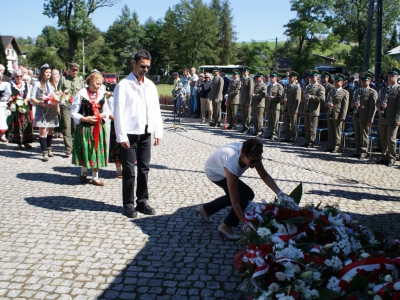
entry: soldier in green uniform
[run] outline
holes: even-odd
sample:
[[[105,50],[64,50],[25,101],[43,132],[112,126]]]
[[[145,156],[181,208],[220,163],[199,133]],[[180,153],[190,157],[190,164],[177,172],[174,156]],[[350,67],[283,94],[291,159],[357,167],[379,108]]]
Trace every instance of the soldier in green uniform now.
[[[297,79],[298,73],[294,71],[290,71],[288,79],[289,83],[285,87],[285,96],[283,101],[284,105],[284,119],[285,137],[284,142],[289,142],[294,143],[296,138],[296,131],[297,117],[299,108],[301,101],[301,89],[300,85],[296,83]]]
[[[252,97],[251,104],[252,114],[254,129],[253,135],[258,136],[262,136],[263,119],[265,107],[265,98],[267,90],[267,86],[263,81],[263,73],[256,73],[254,77],[254,81],[255,83],[254,87],[254,91],[251,95]]]
[[[242,114],[242,120],[243,128],[241,132],[244,133],[248,133],[249,131],[251,111],[251,95],[253,92],[254,87],[254,83],[253,79],[249,76],[249,69],[248,67],[244,67],[242,72],[243,78],[240,94],[240,103]]]
[[[240,80],[239,78],[240,74],[239,70],[235,69],[233,72],[233,80],[230,81],[228,88],[226,97],[227,99],[226,103],[227,111],[227,120],[229,124],[230,125],[226,128],[229,130],[236,130],[237,124],[237,117],[239,102],[239,95],[241,84]]]
[[[268,130],[268,134],[266,138],[268,138],[271,140],[275,140],[277,137],[278,124],[280,116],[280,105],[284,91],[283,85],[277,81],[278,73],[276,72],[270,72],[270,84],[267,90],[267,100],[266,106],[267,110]]]
[[[334,88],[331,89],[329,93],[329,99],[326,100],[327,106],[328,134],[328,147],[327,151],[333,153],[337,153],[339,149],[341,142],[341,135],[343,123],[346,117],[348,107],[349,103],[349,93],[341,87],[343,87],[344,75],[339,73],[335,75],[334,84]]]
[[[351,113],[351,105],[353,97],[354,91],[354,85],[350,85],[350,78],[348,74],[344,74],[344,80],[343,87],[341,87],[349,93],[349,102],[348,109],[346,115],[350,115]]]
[[[369,142],[368,135],[369,127],[371,127],[373,122],[376,110],[376,104],[378,97],[377,92],[369,86],[373,75],[368,72],[360,73],[361,86],[355,93],[352,104],[354,108],[353,114],[354,132],[354,138],[356,149],[356,153],[352,156],[361,159],[365,158],[365,153],[367,152],[368,142]]]
[[[330,78],[330,73],[326,72],[322,72],[321,75],[321,84],[325,89],[325,100],[327,100],[323,103],[323,107],[321,107],[321,111],[323,112],[327,111],[327,102],[326,102],[329,98],[329,94],[332,89],[335,88],[334,85],[329,82]]]
[[[211,90],[209,96],[213,106],[213,121],[210,125],[215,127],[216,126],[220,127],[221,113],[221,103],[223,99],[223,95],[222,90],[223,92],[224,81],[222,77],[220,77],[220,69],[216,67],[216,68],[213,69],[214,78],[212,79]]]
[[[84,83],[83,79],[79,76],[77,76],[79,71],[79,64],[72,62],[69,66],[68,75],[61,78],[58,87],[59,91],[62,91],[67,93],[73,97],[84,87]],[[61,116],[61,124],[64,141],[64,143],[66,150],[66,155],[69,157],[71,154],[73,144],[72,137],[73,133],[75,130],[75,122],[71,119],[70,110],[72,103],[68,102],[60,106]]]
[[[318,83],[318,77],[319,73],[318,70],[310,70],[309,73],[310,81],[309,85],[305,88],[304,93],[304,97],[302,111],[304,115],[304,127],[306,143],[301,146],[305,147],[313,147],[315,140],[316,136],[316,132],[321,106],[325,100],[325,90],[323,86]]]
[[[386,166],[394,166],[396,158],[396,137],[400,123],[400,86],[398,83],[398,79],[400,74],[400,70],[396,68],[392,68],[388,74],[388,80],[389,86],[381,88],[381,91],[386,89],[385,96],[376,104],[379,111],[379,134],[382,147],[382,154],[383,158],[378,163],[388,165]]]

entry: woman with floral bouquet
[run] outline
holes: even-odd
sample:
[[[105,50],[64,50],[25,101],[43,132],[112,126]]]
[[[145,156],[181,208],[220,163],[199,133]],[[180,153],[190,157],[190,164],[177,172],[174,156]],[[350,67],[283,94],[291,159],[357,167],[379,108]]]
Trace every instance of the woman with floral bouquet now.
[[[7,107],[7,103],[11,95],[11,87],[9,82],[2,81],[3,77],[3,73],[0,73],[0,141],[5,143],[8,141],[5,137],[5,134],[8,129],[7,122],[7,112],[6,114]]]
[[[77,124],[77,127],[73,143],[72,163],[82,167],[80,175],[81,182],[86,182],[87,178],[87,169],[92,168],[93,185],[104,186],[104,182],[100,181],[98,175],[98,169],[108,165],[108,157],[106,131],[105,123],[103,119],[109,117],[109,112],[108,105],[105,105],[104,92],[100,89],[104,80],[103,76],[96,72],[89,75],[86,79],[88,86],[80,90],[78,94],[74,97],[71,109],[71,116]]]
[[[9,125],[8,135],[8,139],[10,143],[17,143],[18,145],[17,149],[22,151],[22,144],[28,149],[32,149],[32,146],[29,144],[34,141],[32,120],[30,114],[30,110],[28,101],[30,96],[29,91],[29,85],[22,81],[23,73],[21,69],[18,69],[13,72],[13,78],[15,80],[11,82],[11,98],[9,102],[9,107],[13,114],[9,117],[12,119]]]
[[[58,127],[59,123],[58,117],[59,107],[57,103],[53,103],[50,101],[50,95],[55,92],[55,91],[49,80],[51,76],[51,67],[47,64],[40,67],[39,79],[33,87],[31,95],[31,102],[36,105],[35,118],[35,126],[39,128],[39,141],[42,151],[43,156],[42,159],[44,162],[48,162],[49,157],[55,157],[51,150],[51,146],[53,137],[53,131],[55,127]]]

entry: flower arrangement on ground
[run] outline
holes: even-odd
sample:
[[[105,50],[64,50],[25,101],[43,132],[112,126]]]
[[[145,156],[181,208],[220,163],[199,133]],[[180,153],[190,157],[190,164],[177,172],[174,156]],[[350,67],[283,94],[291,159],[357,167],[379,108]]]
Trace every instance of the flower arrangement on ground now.
[[[383,299],[400,300],[400,281],[398,277],[400,269],[400,241],[392,238],[386,238],[371,231],[368,227],[358,224],[347,214],[340,211],[336,205],[323,207],[313,205],[299,206],[302,193],[301,183],[288,197],[281,197],[270,203],[254,205],[246,212],[246,221],[254,225],[255,231],[247,232],[237,245],[247,248],[235,255],[235,265],[239,272],[243,272],[244,281],[241,288],[249,292],[258,300],[276,299],[283,300],[321,299],[325,300],[342,299],[368,299],[379,300]]]

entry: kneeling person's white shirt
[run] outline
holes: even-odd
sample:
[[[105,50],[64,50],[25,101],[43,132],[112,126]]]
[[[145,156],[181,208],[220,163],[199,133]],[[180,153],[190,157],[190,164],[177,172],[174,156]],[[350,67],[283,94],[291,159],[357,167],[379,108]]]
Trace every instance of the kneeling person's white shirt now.
[[[205,164],[205,173],[208,179],[212,181],[218,181],[223,180],[226,176],[224,169],[225,168],[238,177],[240,177],[248,168],[246,165],[243,169],[239,164],[239,158],[241,154],[242,142],[235,142],[221,147],[214,152],[207,160]]]

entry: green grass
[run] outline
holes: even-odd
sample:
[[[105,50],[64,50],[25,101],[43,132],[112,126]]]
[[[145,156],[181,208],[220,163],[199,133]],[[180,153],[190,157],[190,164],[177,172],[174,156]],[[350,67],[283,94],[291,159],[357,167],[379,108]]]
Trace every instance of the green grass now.
[[[156,85],[158,92],[159,95],[171,95],[172,91],[173,85],[165,84],[158,84],[160,85]]]
[[[339,53],[343,50],[347,50],[350,51],[351,47],[350,45],[344,44],[339,44],[338,47],[322,52],[323,51],[315,51],[315,53],[325,56],[331,56],[332,53]],[[336,59],[337,57],[337,55],[333,55],[335,56]]]

